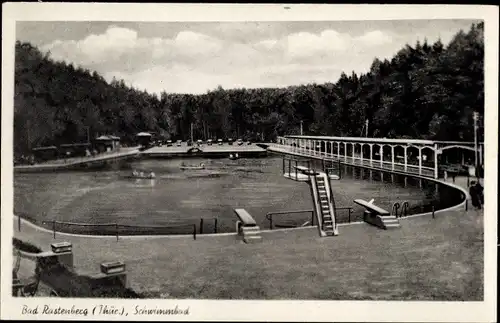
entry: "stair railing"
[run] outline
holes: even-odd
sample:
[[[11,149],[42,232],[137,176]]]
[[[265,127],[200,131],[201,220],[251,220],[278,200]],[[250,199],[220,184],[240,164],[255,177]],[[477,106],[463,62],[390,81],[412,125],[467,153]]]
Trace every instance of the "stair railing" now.
[[[398,217],[398,210],[399,210],[401,206],[399,202],[395,202],[392,207],[391,214],[397,217]]]
[[[401,217],[403,216],[407,216],[409,211],[409,203],[408,201],[404,201],[402,204]]]
[[[331,215],[334,222],[334,230],[338,229],[337,228],[337,209],[333,192],[331,184],[331,180],[329,175],[330,174],[326,173],[326,177],[325,181],[327,181],[328,183],[325,182],[325,185],[328,185],[329,196],[327,196],[329,201],[328,201],[330,206],[331,203],[333,210],[333,214]]]
[[[318,229],[321,237],[321,233],[325,230],[323,230],[323,214],[321,209],[321,205],[319,203],[319,196],[318,187],[316,179],[316,177],[313,173],[308,175],[311,182],[311,187],[312,195],[314,200],[314,204],[316,211],[318,219]]]

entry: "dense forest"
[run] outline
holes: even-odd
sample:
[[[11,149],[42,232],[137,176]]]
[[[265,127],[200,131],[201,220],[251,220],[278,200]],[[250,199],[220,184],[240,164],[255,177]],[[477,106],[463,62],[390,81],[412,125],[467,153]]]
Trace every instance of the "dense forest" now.
[[[475,110],[484,115],[484,77],[483,73],[484,51],[484,25],[472,25],[470,31],[459,31],[446,48],[440,41],[430,45],[426,41],[402,48],[391,60],[374,60],[368,73],[360,75],[343,73],[336,83],[312,84],[279,88],[244,89],[224,89],[219,87],[202,95],[172,94],[165,92],[158,96],[126,86],[123,81],[115,80],[109,83],[100,75],[69,63],[51,60],[49,53],[45,53],[28,43],[16,41],[15,66],[14,132],[15,154],[25,153],[35,146],[54,145],[86,141],[88,133],[92,137],[101,134],[115,134],[129,141],[139,131],[152,131],[165,138],[188,139],[193,125],[195,139],[239,137],[251,140],[272,141],[279,135],[299,133],[301,121],[305,134],[341,136],[362,136],[365,120],[369,120],[368,137],[423,138],[442,140],[473,140],[472,114]]]

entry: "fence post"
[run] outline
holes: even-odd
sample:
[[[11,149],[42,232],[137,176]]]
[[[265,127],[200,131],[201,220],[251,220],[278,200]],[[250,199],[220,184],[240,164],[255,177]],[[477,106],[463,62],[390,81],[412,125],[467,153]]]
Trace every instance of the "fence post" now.
[[[352,210],[350,207],[348,210],[348,222],[351,223],[351,216]]]
[[[116,239],[118,242],[119,238],[118,225],[118,224],[119,223],[115,223],[115,229]]]
[[[217,232],[218,219],[216,217],[214,220],[214,233],[218,233]]]
[[[57,221],[53,220],[53,237],[55,240],[56,236],[56,222]]]
[[[19,215],[18,218],[18,230],[21,231],[21,219]]]
[[[193,224],[193,237],[195,241],[196,239],[196,224]]]
[[[202,217],[200,220],[200,234],[203,234],[203,229],[204,221]]]
[[[435,218],[435,208],[433,203],[432,206],[432,218]]]
[[[273,225],[272,214],[269,214],[269,220],[270,230],[273,230]]]

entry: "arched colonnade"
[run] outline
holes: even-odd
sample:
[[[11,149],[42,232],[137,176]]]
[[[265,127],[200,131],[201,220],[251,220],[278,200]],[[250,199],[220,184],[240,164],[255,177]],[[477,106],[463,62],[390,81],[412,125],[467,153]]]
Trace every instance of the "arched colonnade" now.
[[[439,172],[439,161],[438,157],[444,150],[457,147],[474,151],[473,143],[442,142],[436,141],[407,139],[368,138],[346,137],[326,137],[304,136],[289,136],[285,137],[278,137],[278,144],[285,147],[292,152],[298,153],[305,156],[320,157],[337,159],[349,164],[359,165],[417,174],[429,177],[438,178]],[[479,148],[479,160],[482,160],[482,152],[483,148],[482,143]]]

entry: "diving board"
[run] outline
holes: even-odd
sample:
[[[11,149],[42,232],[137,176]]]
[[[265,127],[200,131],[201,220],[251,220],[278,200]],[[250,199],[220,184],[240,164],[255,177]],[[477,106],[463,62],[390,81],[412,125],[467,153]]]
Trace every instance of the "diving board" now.
[[[263,239],[260,235],[260,228],[257,224],[254,218],[244,209],[234,209],[235,214],[240,219],[236,223],[236,228],[238,236],[242,236],[245,243],[252,243],[259,242]]]
[[[255,226],[257,225],[256,222],[252,216],[244,209],[235,209],[234,212],[235,212],[237,216],[243,224],[245,226]]]
[[[373,204],[374,200],[372,198],[372,200],[368,202],[364,200],[360,199],[358,199],[354,200],[354,204],[355,203],[366,208],[369,211],[376,214],[383,215],[390,215],[390,212],[387,211]]]
[[[386,230],[390,228],[395,228],[400,227],[399,221],[395,215],[391,215],[390,212],[377,206],[373,203],[374,199],[367,201],[361,199],[357,199],[353,202],[363,207],[366,209],[363,216],[363,220],[368,223]]]

